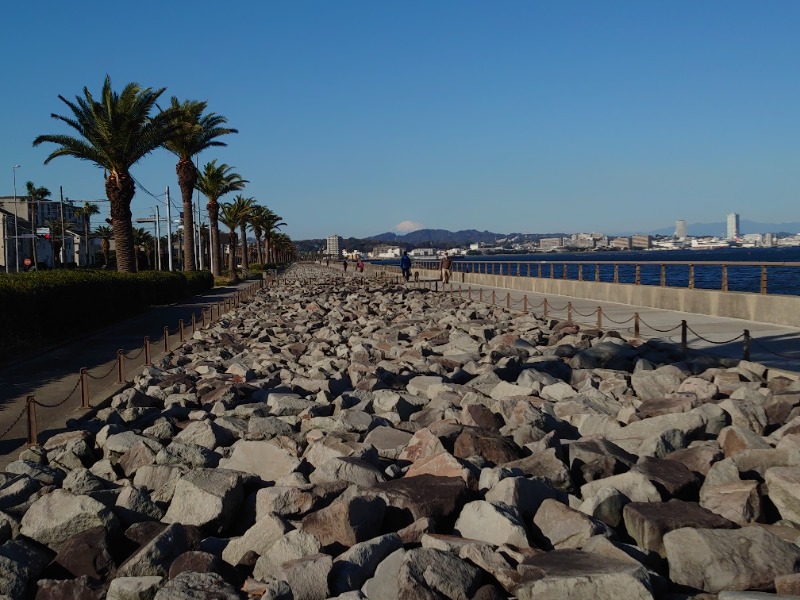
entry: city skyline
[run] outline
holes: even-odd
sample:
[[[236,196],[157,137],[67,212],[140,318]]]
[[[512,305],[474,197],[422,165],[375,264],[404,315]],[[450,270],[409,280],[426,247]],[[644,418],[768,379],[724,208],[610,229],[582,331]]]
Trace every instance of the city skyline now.
[[[58,94],[72,101],[84,86],[97,95],[106,73],[117,91],[131,80],[156,89],[166,85],[162,106],[173,96],[208,100],[209,110],[226,116],[240,132],[224,147],[199,156],[200,165],[215,158],[234,166],[251,184],[243,191],[282,216],[294,239],[323,238],[333,229],[363,236],[390,229],[400,233],[416,228],[514,230],[520,222],[538,230],[652,230],[680,218],[702,222],[757,205],[761,222],[795,221],[800,178],[797,162],[800,125],[794,113],[800,94],[796,71],[800,4],[779,0],[755,5],[749,2],[644,4],[626,0],[608,6],[585,1],[551,5],[514,1],[495,6],[471,0],[392,5],[365,1],[243,4],[226,7],[226,18],[238,28],[230,44],[203,44],[196,41],[214,4],[201,0],[191,8],[145,0],[129,18],[129,26],[141,34],[136,44],[121,43],[104,22],[103,4],[88,0],[79,15],[68,5],[53,1],[13,7],[0,47],[10,59],[5,75],[13,91],[0,100],[6,119],[0,154],[0,195],[12,195],[12,165],[19,189],[28,180],[77,200],[105,198],[102,170],[67,157],[42,165],[51,148],[30,146],[37,134],[66,132],[49,115],[67,111]],[[139,185],[132,209],[134,218],[149,217],[169,185],[174,200],[178,195],[174,158],[160,150],[132,168]],[[37,44],[29,44],[30,31],[37,31]],[[68,47],[61,42],[65,30],[71,35]]]

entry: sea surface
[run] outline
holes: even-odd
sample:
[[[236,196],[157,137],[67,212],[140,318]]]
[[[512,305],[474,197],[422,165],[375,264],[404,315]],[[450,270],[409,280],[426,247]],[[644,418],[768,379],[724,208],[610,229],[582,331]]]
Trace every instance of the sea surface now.
[[[736,248],[713,250],[596,251],[590,252],[544,252],[521,255],[516,254],[483,256],[454,257],[454,270],[517,275],[519,263],[531,263],[531,276],[538,276],[538,265],[542,263],[542,277],[549,277],[552,263],[555,278],[563,277],[563,265],[567,264],[567,279],[578,279],[578,263],[583,263],[583,280],[595,280],[595,262],[609,261],[641,263],[640,280],[643,285],[659,285],[661,272],[660,264],[668,262],[681,262],[685,265],[666,265],[666,285],[672,287],[687,287],[689,280],[689,263],[706,262],[728,263],[728,291],[760,292],[762,269],[758,266],[735,265],[738,263],[800,263],[800,247],[778,248]],[[800,295],[800,266],[768,266],[766,272],[768,294]],[[702,289],[721,289],[722,266],[694,264],[694,287]],[[635,283],[635,265],[618,265],[619,283]],[[600,281],[614,282],[614,266],[600,264]],[[519,275],[528,276],[528,267],[524,264],[519,269]],[[384,264],[400,264],[396,261],[379,261]]]

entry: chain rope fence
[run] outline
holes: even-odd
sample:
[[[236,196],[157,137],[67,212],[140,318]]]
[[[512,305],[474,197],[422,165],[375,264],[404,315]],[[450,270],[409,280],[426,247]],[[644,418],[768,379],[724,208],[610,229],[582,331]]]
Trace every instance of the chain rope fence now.
[[[0,440],[6,439],[27,414],[27,443],[32,446],[38,442],[38,435],[36,407],[43,409],[52,409],[60,407],[69,402],[80,388],[81,404],[79,408],[85,410],[92,409],[89,381],[101,382],[97,389],[104,391],[112,385],[127,385],[126,373],[129,367],[135,368],[152,364],[153,356],[150,337],[145,335],[142,347],[135,351],[117,350],[116,356],[100,374],[90,372],[88,368],[81,368],[75,384],[65,396],[55,401],[46,401],[36,398],[36,392],[41,391],[44,386],[36,389],[26,397],[25,404],[20,412],[0,433]],[[221,302],[213,303],[192,312],[190,325],[192,334],[199,327],[205,327],[216,322],[226,313],[255,298],[259,290],[264,288],[266,281],[261,280],[243,290],[235,292]],[[176,349],[187,340],[186,326],[181,318],[174,329],[164,325],[161,339],[155,341],[155,347],[161,351],[158,355],[167,354]],[[214,307],[218,310],[214,319]],[[116,377],[110,382],[114,373]]]

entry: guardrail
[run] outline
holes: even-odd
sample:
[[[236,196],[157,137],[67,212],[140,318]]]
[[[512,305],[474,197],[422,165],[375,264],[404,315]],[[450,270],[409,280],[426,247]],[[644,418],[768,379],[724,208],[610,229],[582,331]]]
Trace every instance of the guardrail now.
[[[498,260],[492,261],[452,260],[451,269],[452,273],[471,273],[487,275],[499,275],[628,284],[746,292],[765,294],[778,293],[800,295],[800,262],[678,261],[619,261],[557,260],[527,261]],[[439,270],[439,261],[415,260],[412,268]],[[788,282],[789,286],[782,286],[779,282]],[[777,290],[770,290],[770,281]],[[795,289],[794,293],[786,291],[791,288]]]

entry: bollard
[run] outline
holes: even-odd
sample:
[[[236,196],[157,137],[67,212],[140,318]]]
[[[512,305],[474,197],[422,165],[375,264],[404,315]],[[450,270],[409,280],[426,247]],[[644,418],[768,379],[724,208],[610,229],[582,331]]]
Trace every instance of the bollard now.
[[[184,323],[182,319],[180,319],[179,322],[179,339],[180,343],[185,341],[184,336]]]
[[[149,336],[145,336],[143,345],[144,353],[144,365],[151,365],[150,356],[150,341]]]
[[[682,319],[681,324],[681,339],[680,346],[684,351],[687,347],[687,321]]]
[[[495,290],[492,290],[491,299],[491,303],[493,306],[496,302],[496,295]]]
[[[548,317],[548,310],[549,306],[547,298],[546,297],[543,301],[543,317],[546,318]]]
[[[30,447],[38,444],[38,436],[36,414],[35,405],[36,407],[35,397],[31,395],[27,397],[27,442]]]
[[[528,311],[528,300],[527,295],[524,295],[523,298],[523,312],[527,313]]]
[[[125,357],[123,349],[118,349],[117,353],[118,367],[118,381],[117,383],[121,384],[125,382],[125,376],[126,378],[125,369]]]
[[[201,311],[201,326],[204,327],[205,327],[205,322],[206,308],[202,308]],[[193,332],[194,334],[194,330],[193,328]]]
[[[511,306],[511,301],[510,292],[508,292],[506,296],[506,308],[510,308]]]
[[[743,332],[743,360],[750,361],[750,348],[751,344],[750,331],[746,328]]]
[[[468,300],[471,301],[472,299],[472,291],[471,286],[469,286],[467,291],[468,293]]]
[[[602,307],[598,306],[597,309],[597,327],[598,329],[602,329],[603,325],[602,316]]]
[[[567,302],[567,322],[570,323],[572,322],[572,312],[573,308],[571,302]]]
[[[637,312],[635,313],[634,314],[634,336],[635,338],[639,338],[640,334],[640,326],[639,313]]]
[[[81,368],[79,372],[80,374],[81,400],[81,404],[80,408],[83,410],[87,410],[91,408],[89,401],[89,385],[87,372],[87,368]]]
[[[479,302],[483,302],[483,299],[482,288],[479,288]]]
[[[169,327],[165,326],[163,330],[163,341],[164,351],[165,353],[169,353],[170,349],[169,342]]]

